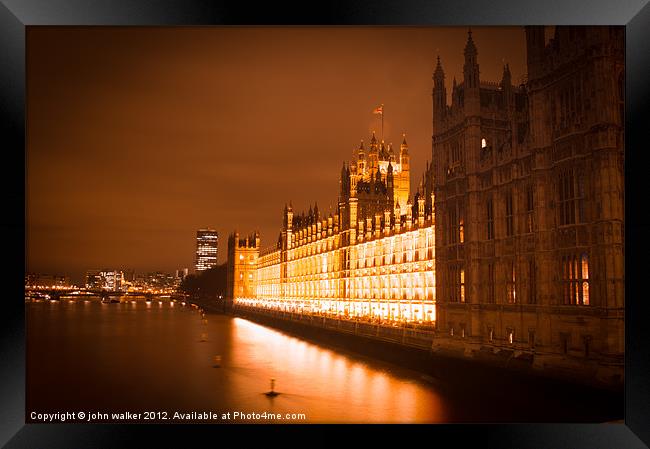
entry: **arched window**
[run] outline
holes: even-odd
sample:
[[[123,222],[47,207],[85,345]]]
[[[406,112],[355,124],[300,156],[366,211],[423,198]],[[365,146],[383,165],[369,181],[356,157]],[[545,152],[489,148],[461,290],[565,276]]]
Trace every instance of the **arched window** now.
[[[481,148],[486,148],[487,146],[487,142],[485,138],[482,138],[481,143]]]
[[[589,272],[589,257],[587,253],[582,253],[580,256],[569,254],[562,257],[562,271],[564,304],[571,305],[590,305]]]

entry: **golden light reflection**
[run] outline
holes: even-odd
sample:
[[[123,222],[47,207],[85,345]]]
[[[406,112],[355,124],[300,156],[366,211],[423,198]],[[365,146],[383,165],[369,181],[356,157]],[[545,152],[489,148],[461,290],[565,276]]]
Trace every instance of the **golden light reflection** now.
[[[441,399],[431,386],[417,381],[409,371],[391,367],[389,371],[381,371],[387,368],[382,365],[377,366],[290,336],[256,323],[240,318],[233,318],[232,338],[239,342],[237,350],[229,355],[228,366],[244,375],[229,378],[229,387],[250,390],[253,383],[260,391],[267,390],[269,378],[276,378],[276,390],[281,392],[285,399],[298,406],[311,397],[321,397],[319,409],[310,408],[310,422],[346,422],[350,421],[362,423],[379,422],[434,422],[443,411]],[[250,398],[261,396],[255,392]]]

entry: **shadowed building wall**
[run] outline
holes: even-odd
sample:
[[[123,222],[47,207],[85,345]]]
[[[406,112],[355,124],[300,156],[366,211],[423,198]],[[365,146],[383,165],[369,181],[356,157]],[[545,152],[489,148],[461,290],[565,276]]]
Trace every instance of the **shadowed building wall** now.
[[[454,79],[450,106],[445,99],[443,66],[439,63],[434,74],[433,164],[432,169],[436,220],[441,231],[436,234],[438,348],[483,357],[508,357],[533,359],[535,366],[576,376],[596,377],[608,383],[622,383],[624,346],[623,195],[623,101],[624,39],[622,27],[556,27],[554,37],[546,44],[543,27],[528,27],[527,32],[528,82],[519,86],[512,85],[508,65],[504,66],[502,81],[493,84],[480,79],[477,48],[470,31],[465,50],[464,79],[458,85]]]

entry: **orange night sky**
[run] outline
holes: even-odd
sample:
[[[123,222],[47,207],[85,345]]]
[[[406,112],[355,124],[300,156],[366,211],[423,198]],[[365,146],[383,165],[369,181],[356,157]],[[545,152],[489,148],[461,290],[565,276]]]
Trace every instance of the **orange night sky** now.
[[[406,132],[411,157],[413,193],[431,155],[432,115],[432,73],[439,53],[450,89],[453,77],[462,82],[463,51],[468,28],[442,27],[252,27],[132,28],[110,27],[27,27],[27,271],[70,275],[78,283],[87,268],[132,268],[139,272],[193,267],[196,229],[211,226],[220,232],[219,262],[226,261],[227,235],[237,228],[244,234],[259,229],[263,248],[275,242],[281,229],[283,207],[290,199],[297,214],[317,201],[321,212],[336,211],[340,167],[362,140],[368,141],[372,130],[381,131],[380,119],[371,111],[382,102],[385,106],[385,141],[400,144],[402,132]],[[525,73],[525,41],[523,27],[472,28],[482,80],[500,81],[504,62],[508,62],[515,82]]]

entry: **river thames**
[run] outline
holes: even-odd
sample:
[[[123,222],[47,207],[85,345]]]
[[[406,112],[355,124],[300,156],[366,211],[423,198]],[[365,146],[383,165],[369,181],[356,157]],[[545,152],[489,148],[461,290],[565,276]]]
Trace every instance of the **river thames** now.
[[[26,304],[27,344],[27,422],[42,422],[45,413],[83,412],[86,420],[96,412],[99,419],[90,422],[146,422],[145,415],[157,422],[362,423],[420,423],[534,421],[600,421],[617,419],[583,401],[569,398],[563,403],[539,403],[533,392],[529,402],[487,389],[483,397],[467,393],[445,381],[388,363],[300,339],[244,319],[226,315],[206,314],[204,320],[197,308],[167,301],[131,301],[109,304],[93,299],[80,299]],[[272,378],[278,396],[268,397]],[[128,413],[141,415],[116,417],[112,413]],[[220,358],[219,366],[215,368],[215,355]]]

